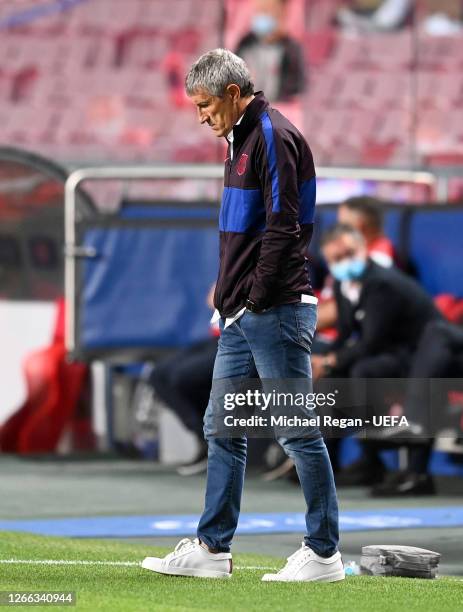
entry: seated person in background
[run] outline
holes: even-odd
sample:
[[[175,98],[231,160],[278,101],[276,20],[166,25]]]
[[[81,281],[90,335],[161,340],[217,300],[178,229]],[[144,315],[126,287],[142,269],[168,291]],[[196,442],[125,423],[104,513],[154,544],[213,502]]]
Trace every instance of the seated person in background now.
[[[269,101],[288,101],[294,96],[303,92],[305,85],[305,63],[302,49],[298,42],[287,34],[285,28],[286,8],[287,0],[255,0],[255,12],[251,25],[251,31],[242,38],[237,47],[236,54],[243,58],[249,67],[254,79],[256,90],[264,90]]]
[[[311,358],[315,363],[315,378],[323,373],[325,367],[340,376],[344,375],[362,377],[400,376],[406,374],[410,365],[410,359],[425,326],[429,321],[440,317],[430,297],[416,282],[397,269],[381,267],[369,257],[365,241],[362,235],[350,226],[338,225],[327,232],[322,241],[322,252],[335,279],[334,294],[338,312],[338,336],[331,353],[322,357],[316,355]]]
[[[395,252],[393,244],[384,233],[382,214],[380,207],[381,201],[369,196],[361,196],[357,197],[353,197],[340,204],[338,211],[338,223],[344,225],[349,225],[363,235],[367,246],[368,255],[374,262],[383,267],[389,267],[393,265],[395,260]]]
[[[412,0],[356,0],[339,9],[336,17],[338,24],[347,31],[354,32],[385,32],[397,30],[403,27],[406,23],[414,4]]]
[[[338,207],[338,223],[350,226],[359,232],[364,238],[369,257],[376,263],[384,267],[389,267],[393,265],[395,260],[395,252],[393,244],[384,234],[383,227],[382,213],[379,207],[381,202],[373,197],[365,196],[351,197]],[[321,293],[321,299],[319,303],[317,331],[320,332],[336,325],[337,316],[336,303],[334,299],[332,288],[332,277],[328,277]]]
[[[434,483],[428,472],[428,466],[432,448],[432,436],[436,433],[435,427],[439,422],[448,401],[448,386],[440,384],[432,386],[433,390],[438,392],[439,398],[434,391],[431,397],[431,386],[426,382],[430,379],[449,378],[463,380],[463,327],[443,320],[436,320],[428,323],[422,335],[412,362],[404,408],[404,413],[409,422],[409,427],[393,428],[385,428],[380,434],[381,438],[389,443],[393,442],[408,447],[409,463],[407,470],[393,473],[381,484],[375,487],[376,496],[402,495],[404,491],[416,494],[417,490],[428,493],[434,493]]]
[[[209,398],[211,388],[213,367],[217,349],[219,331],[217,326],[211,326],[211,337],[203,341],[177,351],[172,355],[157,362],[150,379],[153,389],[166,405],[173,410],[188,430],[195,435],[198,443],[198,451],[192,461],[178,468],[178,473],[185,476],[205,472],[207,465],[207,446],[203,434],[203,417]],[[215,287],[215,283],[210,290],[207,299],[208,306],[213,309],[213,294]]]
[[[407,376],[413,355],[425,326],[431,321],[441,317],[428,294],[413,280],[397,269],[381,267],[369,258],[365,241],[361,234],[349,226],[338,225],[327,232],[322,241],[322,251],[334,279],[334,293],[338,315],[337,327],[338,337],[326,355],[312,355],[312,368],[314,381],[323,376],[362,378],[390,378]],[[378,480],[378,472],[385,471],[374,448],[353,470],[355,477],[349,484],[368,484]]]

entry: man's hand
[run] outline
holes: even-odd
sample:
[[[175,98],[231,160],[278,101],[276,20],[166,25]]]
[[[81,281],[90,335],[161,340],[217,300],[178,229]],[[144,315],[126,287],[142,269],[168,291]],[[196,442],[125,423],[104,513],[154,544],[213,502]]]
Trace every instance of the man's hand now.
[[[336,366],[337,359],[335,353],[330,353],[326,355],[314,355],[311,357],[312,371],[312,379],[316,380],[330,374],[332,369]]]
[[[317,380],[323,377],[324,373],[324,369],[323,362],[324,357],[320,355],[311,355],[312,375],[312,379]]]
[[[211,287],[208,293],[207,298],[207,304],[210,309],[213,310],[215,309],[214,304],[214,296],[216,285],[216,283],[214,283]]]
[[[335,326],[337,321],[338,315],[336,302],[334,298],[325,301],[319,302],[318,308],[317,325],[317,330],[321,331]]]
[[[246,301],[245,306],[247,310],[253,313],[258,314],[262,313],[266,311],[266,309],[262,308],[261,308],[254,302],[248,298]]]

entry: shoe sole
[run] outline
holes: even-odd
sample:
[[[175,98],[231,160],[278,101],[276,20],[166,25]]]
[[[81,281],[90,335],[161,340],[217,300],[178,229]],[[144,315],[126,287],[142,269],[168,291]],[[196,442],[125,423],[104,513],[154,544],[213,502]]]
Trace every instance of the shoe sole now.
[[[345,579],[345,573],[343,569],[339,571],[330,573],[331,574],[326,574],[313,578],[305,580],[287,580],[277,579],[279,580],[273,579],[266,579],[265,576],[262,579],[263,582],[333,582],[340,581]]]
[[[230,579],[233,574],[218,571],[192,568],[173,568],[153,567],[153,563],[146,558],[142,563],[141,567],[153,572],[166,575],[190,577],[202,578],[225,579]]]

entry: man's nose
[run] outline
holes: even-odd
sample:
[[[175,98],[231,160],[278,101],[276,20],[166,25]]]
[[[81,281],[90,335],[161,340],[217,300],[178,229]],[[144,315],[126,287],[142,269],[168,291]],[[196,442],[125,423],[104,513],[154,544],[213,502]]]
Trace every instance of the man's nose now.
[[[201,125],[207,122],[208,120],[208,114],[204,112],[200,109],[198,109],[198,118]]]

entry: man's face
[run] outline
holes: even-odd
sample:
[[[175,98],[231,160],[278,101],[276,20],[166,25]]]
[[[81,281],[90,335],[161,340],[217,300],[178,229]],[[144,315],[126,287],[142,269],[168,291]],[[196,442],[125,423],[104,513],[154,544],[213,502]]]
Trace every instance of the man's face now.
[[[237,102],[239,98],[239,88],[231,84],[227,89],[222,97],[214,96],[204,90],[189,97],[197,109],[198,117],[201,124],[208,124],[211,128],[217,137],[227,136],[239,118],[239,108]]]
[[[354,210],[349,209],[347,206],[340,205],[338,209],[337,221],[341,224],[348,225],[364,235],[365,233],[365,228],[367,224],[365,219],[362,214]]]
[[[348,234],[344,234],[324,245],[323,250],[323,254],[328,265],[331,266],[342,261],[350,259],[366,259],[366,250],[363,244],[357,241],[354,236]]]
[[[278,22],[282,21],[284,14],[284,2],[281,0],[255,0],[254,5],[254,12],[258,14],[266,14],[270,15]]]

